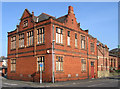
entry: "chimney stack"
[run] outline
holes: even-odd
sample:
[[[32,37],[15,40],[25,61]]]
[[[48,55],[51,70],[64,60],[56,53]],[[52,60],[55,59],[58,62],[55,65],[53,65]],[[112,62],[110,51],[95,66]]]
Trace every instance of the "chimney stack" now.
[[[34,18],[34,12],[32,10],[32,15]]]
[[[68,8],[68,15],[70,13],[74,14],[73,8],[74,7],[70,6]]]

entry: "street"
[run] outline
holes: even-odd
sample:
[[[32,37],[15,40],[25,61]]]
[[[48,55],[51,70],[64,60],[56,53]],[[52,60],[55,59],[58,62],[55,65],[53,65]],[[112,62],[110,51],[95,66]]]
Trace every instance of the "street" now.
[[[1,78],[0,79],[2,79],[2,87],[32,87],[36,88],[41,87],[118,87],[119,84],[120,86],[120,76],[118,77],[119,76],[115,77],[108,78],[98,79],[93,79],[79,80],[70,81],[62,82],[55,82],[54,84],[52,83],[43,83],[41,84],[37,82],[33,82],[23,81],[13,80],[9,80],[5,78]]]

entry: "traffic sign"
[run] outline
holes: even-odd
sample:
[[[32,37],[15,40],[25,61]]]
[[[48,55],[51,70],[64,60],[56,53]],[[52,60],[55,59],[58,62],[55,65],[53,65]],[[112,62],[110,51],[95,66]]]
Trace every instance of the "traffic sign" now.
[[[40,67],[43,67],[43,64],[40,64]]]

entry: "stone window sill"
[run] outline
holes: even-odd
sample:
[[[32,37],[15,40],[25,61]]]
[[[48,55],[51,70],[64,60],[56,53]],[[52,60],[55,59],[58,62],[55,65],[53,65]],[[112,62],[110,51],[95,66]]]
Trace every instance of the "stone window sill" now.
[[[16,50],[16,47],[15,49],[11,49],[10,51]]]
[[[23,29],[28,27],[29,26],[24,26]]]
[[[64,46],[64,45],[60,43],[56,43],[56,45]]]
[[[56,73],[64,73],[64,71],[63,70],[59,71],[57,69]]]
[[[81,71],[81,73],[86,73],[86,71]]]
[[[40,43],[35,46],[38,46],[45,45],[45,43]]]
[[[33,47],[33,45],[29,45],[31,46],[27,46],[26,48]]]
[[[11,73],[15,73],[17,71],[11,71]]]
[[[72,47],[69,45],[67,45],[67,47]]]
[[[75,49],[78,49],[76,46]]]
[[[17,49],[24,49],[24,47],[20,47]]]
[[[83,50],[88,51],[84,48],[81,48],[81,50]]]

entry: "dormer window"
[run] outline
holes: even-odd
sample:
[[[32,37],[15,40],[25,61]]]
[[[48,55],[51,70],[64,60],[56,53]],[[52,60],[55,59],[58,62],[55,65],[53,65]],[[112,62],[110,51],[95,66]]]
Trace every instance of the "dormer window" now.
[[[23,27],[27,27],[28,25],[28,20],[25,20],[23,24]]]

